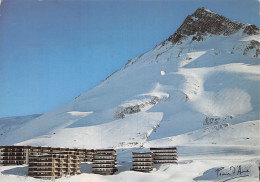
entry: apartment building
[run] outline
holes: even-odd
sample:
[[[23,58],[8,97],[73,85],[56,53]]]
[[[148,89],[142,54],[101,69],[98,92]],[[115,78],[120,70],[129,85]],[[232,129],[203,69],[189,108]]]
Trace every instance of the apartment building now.
[[[30,152],[30,148],[32,147],[26,146],[0,146],[0,165],[21,165],[28,164],[28,157]]]
[[[153,156],[152,152],[134,152],[132,153],[133,157],[133,166],[132,170],[142,172],[149,172],[153,170]]]
[[[111,175],[115,173],[117,171],[116,160],[117,155],[116,154],[116,150],[112,149],[98,149],[100,150],[96,150],[93,156],[93,173],[104,175]]]
[[[51,179],[51,180],[59,178],[63,176],[73,175],[80,174],[80,158],[75,152],[71,151],[70,151],[65,152],[53,153],[48,154],[38,155],[31,155],[29,158],[28,176],[31,176],[36,178],[47,179]]]
[[[166,148],[150,148],[151,152],[153,152],[153,161],[155,164],[170,163],[176,164],[178,163],[178,159],[177,148],[175,147],[170,147]]]

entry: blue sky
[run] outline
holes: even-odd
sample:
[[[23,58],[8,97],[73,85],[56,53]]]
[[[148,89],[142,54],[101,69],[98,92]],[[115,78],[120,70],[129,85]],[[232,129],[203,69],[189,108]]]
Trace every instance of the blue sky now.
[[[187,15],[192,14],[198,7],[205,7],[234,20],[260,25],[259,10],[259,1],[253,0],[207,0],[203,1],[197,0],[162,0],[154,1],[144,0],[140,1],[130,0],[113,1],[75,0],[3,0],[0,9],[0,117],[26,115],[47,112],[70,102],[73,98],[97,85],[114,71],[120,68],[129,60],[151,49],[174,33],[181,24]]]

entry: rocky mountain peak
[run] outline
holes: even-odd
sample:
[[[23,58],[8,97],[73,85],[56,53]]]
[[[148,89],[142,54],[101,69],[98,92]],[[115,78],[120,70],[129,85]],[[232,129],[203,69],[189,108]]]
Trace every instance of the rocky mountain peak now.
[[[183,23],[174,34],[170,36],[167,40],[172,42],[174,44],[179,42],[186,37],[192,35],[194,35],[192,39],[192,40],[196,40],[198,41],[203,40],[203,35],[211,34],[215,35],[219,35],[224,34],[222,35],[227,36],[235,33],[241,29],[243,26],[246,30],[247,31],[243,33],[249,33],[256,34],[260,31],[259,30],[256,26],[252,26],[252,25],[246,27],[245,26],[245,24],[238,22],[230,20],[227,18],[211,11],[205,8],[199,8],[191,15],[187,16]]]
[[[250,35],[255,35],[260,34],[260,29],[254,25],[249,25],[247,26],[246,26],[243,32],[244,33]]]

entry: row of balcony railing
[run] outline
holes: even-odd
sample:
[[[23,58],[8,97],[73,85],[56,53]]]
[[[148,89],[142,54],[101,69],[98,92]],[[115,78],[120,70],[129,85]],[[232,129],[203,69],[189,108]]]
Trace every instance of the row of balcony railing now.
[[[63,174],[64,171],[69,171],[78,172],[80,168],[80,162],[93,162],[93,172],[101,174],[112,174],[117,171],[116,162],[116,150],[112,149],[104,149],[100,150],[88,149],[77,149],[61,148],[43,147],[21,146],[0,146],[0,164],[5,165],[12,165],[14,164],[18,165],[25,164],[28,160],[29,168],[29,174],[33,174],[37,176],[41,174],[51,174],[57,179],[57,173],[64,175],[68,175],[69,173]],[[178,164],[178,159],[177,148],[174,147],[170,148],[150,148],[150,152],[133,152],[133,170],[138,171],[148,172],[153,170],[153,164],[162,163],[171,163]]]

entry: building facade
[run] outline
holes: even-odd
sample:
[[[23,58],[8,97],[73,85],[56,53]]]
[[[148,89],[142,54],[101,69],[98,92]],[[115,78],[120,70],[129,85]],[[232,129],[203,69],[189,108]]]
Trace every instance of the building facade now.
[[[170,163],[176,164],[178,163],[178,159],[177,148],[175,147],[171,147],[167,148],[150,148],[151,152],[153,152],[153,161],[155,164]]]
[[[70,151],[68,152],[53,153],[47,154],[30,156],[29,158],[28,175],[29,176],[37,178],[46,179],[51,179],[51,180],[59,178],[63,176],[73,175],[80,174],[80,158],[79,156],[75,154],[75,152]]]
[[[93,173],[105,175],[111,175],[115,173],[117,171],[116,160],[117,155],[116,154],[116,150],[112,149],[102,149],[100,150],[96,150],[93,156]]]
[[[30,147],[28,146],[0,146],[0,165],[21,165],[28,164],[28,158],[30,151]]]
[[[84,162],[93,162],[93,157],[96,151],[97,150],[91,149],[85,149],[84,153],[85,152]]]
[[[149,172],[153,170],[153,154],[150,152],[135,152],[131,153],[133,154],[133,166],[132,170],[136,171],[145,172]]]

